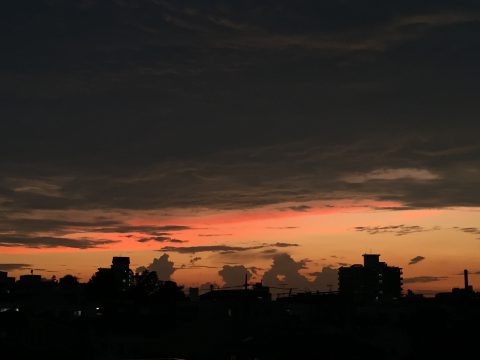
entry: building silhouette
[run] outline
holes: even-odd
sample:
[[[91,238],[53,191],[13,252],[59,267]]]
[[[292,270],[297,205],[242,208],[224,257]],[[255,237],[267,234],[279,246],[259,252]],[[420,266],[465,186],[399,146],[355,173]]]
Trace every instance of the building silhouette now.
[[[0,295],[5,293],[10,293],[10,292],[13,288],[15,284],[15,279],[14,277],[10,277],[8,276],[8,272],[2,271],[0,271]]]
[[[21,275],[19,279],[19,280],[21,283],[30,284],[37,284],[41,282],[41,275],[27,274],[25,275]]]
[[[384,262],[379,261],[380,254],[363,254],[364,265],[356,264],[349,267],[339,267],[339,294],[361,300],[376,300],[395,299],[401,297],[402,291],[402,268],[389,266]]]
[[[134,279],[134,275],[132,271],[129,267],[130,263],[130,257],[113,257],[110,268],[98,268],[98,270],[92,278],[91,281],[95,286],[102,288],[100,292],[105,292],[116,293],[125,292],[133,283]]]

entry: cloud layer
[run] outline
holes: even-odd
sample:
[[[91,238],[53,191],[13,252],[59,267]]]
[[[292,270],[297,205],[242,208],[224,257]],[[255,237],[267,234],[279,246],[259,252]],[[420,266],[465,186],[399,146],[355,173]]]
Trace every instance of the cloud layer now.
[[[0,97],[0,246],[93,248],[109,244],[102,234],[124,234],[145,243],[186,241],[173,233],[191,229],[185,225],[148,226],[127,224],[126,218],[141,213],[167,214],[178,209],[194,214],[198,211],[250,210],[270,206],[281,212],[313,213],[312,200],[335,205],[336,201],[386,201],[396,209],[415,209],[480,206],[480,147],[478,143],[478,83],[480,4],[465,0],[426,1],[394,0],[380,6],[374,1],[329,2],[312,0],[220,1],[201,2],[190,0],[99,1],[27,0],[4,2],[0,11],[2,50]],[[404,225],[397,229],[379,225],[378,229],[367,227],[359,231],[405,235],[428,229]],[[116,214],[108,218],[61,220],[70,210],[85,214]],[[99,235],[73,241],[72,234],[95,230]]]

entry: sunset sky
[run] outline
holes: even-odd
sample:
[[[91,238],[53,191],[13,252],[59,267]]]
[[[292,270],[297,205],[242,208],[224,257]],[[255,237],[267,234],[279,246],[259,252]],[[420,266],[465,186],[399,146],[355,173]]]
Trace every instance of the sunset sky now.
[[[0,269],[16,277],[31,271],[48,278],[72,274],[87,282],[97,268],[110,266],[112,256],[130,256],[132,270],[144,267],[186,286],[240,285],[246,271],[251,279],[286,288],[326,290],[336,286],[336,268],[362,262],[362,253],[379,253],[383,262],[403,268],[404,288],[429,294],[463,286],[462,269],[470,269],[473,288],[480,290],[480,86],[480,41],[480,2],[461,0],[428,1],[216,0],[14,0],[1,5],[0,116]]]

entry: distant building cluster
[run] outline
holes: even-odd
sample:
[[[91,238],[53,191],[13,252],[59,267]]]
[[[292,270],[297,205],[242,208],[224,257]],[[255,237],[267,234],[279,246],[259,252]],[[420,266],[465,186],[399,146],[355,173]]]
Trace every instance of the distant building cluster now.
[[[87,284],[80,284],[74,276],[68,275],[60,279],[45,280],[39,275],[33,273],[21,275],[17,282],[14,277],[9,277],[7,272],[0,270],[0,305],[5,309],[19,306],[4,305],[13,300],[19,299],[40,293],[47,293],[51,295],[68,293],[70,297],[86,298],[98,303],[103,302],[107,299],[119,299],[126,296],[136,298],[153,296],[160,300],[169,297],[174,300],[184,298],[193,302],[204,301],[227,302],[232,303],[236,301],[246,302],[272,302],[271,288],[260,283],[248,284],[246,276],[245,282],[237,287],[216,289],[212,285],[206,293],[200,294],[201,289],[193,287],[189,288],[186,292],[173,281],[160,281],[155,272],[147,271],[141,274],[134,274],[130,267],[130,257],[113,257],[111,266],[107,268],[100,267]],[[343,266],[338,269],[338,291],[318,292],[304,292],[310,296],[332,295],[355,301],[379,302],[395,300],[402,298],[402,269],[382,262],[379,254],[363,254],[363,264],[356,264],[347,267]],[[468,271],[464,270],[464,288],[454,288],[451,293],[443,293],[437,294],[437,298],[458,297],[473,297],[477,295],[469,283]],[[80,304],[85,301],[70,301],[76,314],[85,313]],[[278,293],[276,298],[285,297],[293,299],[296,295],[291,290],[286,293]],[[407,296],[411,297],[413,293],[409,291]]]

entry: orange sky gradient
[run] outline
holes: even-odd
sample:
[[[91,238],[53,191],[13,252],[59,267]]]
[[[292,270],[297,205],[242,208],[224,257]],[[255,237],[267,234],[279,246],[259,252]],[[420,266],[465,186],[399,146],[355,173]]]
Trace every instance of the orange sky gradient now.
[[[190,229],[172,233],[172,238],[184,240],[181,244],[161,243],[152,241],[143,243],[136,241],[145,236],[139,233],[96,233],[92,232],[72,233],[65,236],[72,238],[109,239],[120,242],[94,249],[82,250],[61,248],[51,249],[29,249],[17,247],[3,248],[0,257],[0,263],[29,263],[36,273],[48,278],[73,274],[86,282],[98,267],[110,266],[112,256],[130,256],[132,269],[150,264],[153,259],[162,255],[161,248],[165,246],[183,247],[212,245],[245,246],[280,243],[299,244],[285,249],[277,249],[277,252],[288,252],[296,261],[307,259],[308,268],[300,272],[306,276],[325,267],[337,268],[342,265],[361,263],[363,253],[378,253],[389,265],[403,267],[403,278],[436,277],[437,281],[405,283],[403,288],[425,293],[447,291],[454,287],[461,287],[463,283],[461,275],[463,269],[469,269],[474,289],[480,289],[480,263],[477,255],[480,249],[480,235],[464,232],[459,229],[471,227],[480,221],[480,208],[460,208],[421,210],[391,210],[401,204],[365,200],[361,201],[338,201],[305,203],[305,211],[291,211],[292,204],[275,205],[254,210],[234,211],[193,210],[189,211],[171,210],[168,214],[157,215],[153,212],[134,212],[115,216],[123,218],[130,225],[186,225]],[[218,272],[226,263],[263,268],[253,279],[259,281],[263,272],[270,267],[273,259],[255,250],[225,255],[213,252],[204,252],[193,254],[168,253],[176,268],[172,279],[185,286],[197,286],[209,282],[223,284]],[[417,226],[419,231],[403,234],[388,231],[372,234],[365,231],[358,231],[358,227],[382,227],[390,225]],[[64,212],[63,217],[86,218],[99,215],[75,211],[70,213]],[[26,268],[9,272],[16,277],[30,271]],[[425,260],[409,266],[409,260],[421,255]],[[192,257],[201,257],[192,268],[191,263]]]

